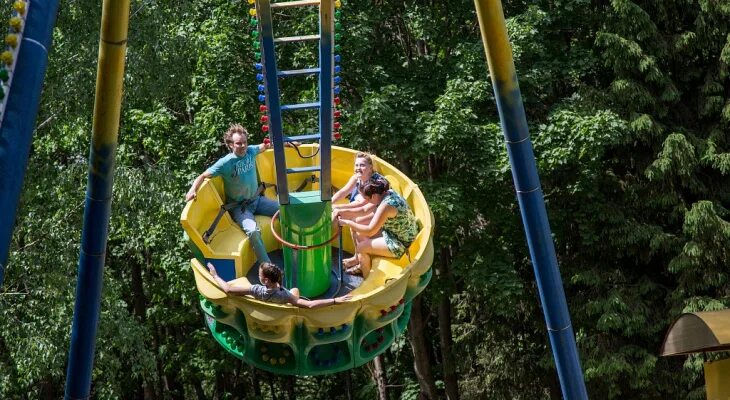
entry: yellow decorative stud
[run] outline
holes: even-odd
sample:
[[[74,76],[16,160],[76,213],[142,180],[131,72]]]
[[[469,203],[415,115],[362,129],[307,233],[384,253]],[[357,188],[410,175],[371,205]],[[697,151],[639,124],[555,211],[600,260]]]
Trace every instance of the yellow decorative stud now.
[[[253,17],[257,16],[256,15],[256,10],[255,8],[251,8],[250,10],[249,8],[249,15]]]
[[[13,61],[13,53],[10,51],[5,51],[0,54],[0,60],[7,65],[12,65]]]
[[[25,15],[26,9],[26,3],[23,1],[17,0],[19,1],[15,1],[13,5],[14,10],[20,15]]]
[[[5,44],[13,48],[16,48],[18,44],[18,36],[14,34],[8,34],[5,38]]]
[[[22,29],[22,25],[23,21],[22,18],[18,17],[12,17],[9,22],[10,27],[16,31],[14,32],[18,32]]]
[[[335,7],[337,8],[341,8],[342,4],[340,0],[336,0],[335,3]]]
[[[252,5],[255,4],[255,0],[248,0],[248,4]]]

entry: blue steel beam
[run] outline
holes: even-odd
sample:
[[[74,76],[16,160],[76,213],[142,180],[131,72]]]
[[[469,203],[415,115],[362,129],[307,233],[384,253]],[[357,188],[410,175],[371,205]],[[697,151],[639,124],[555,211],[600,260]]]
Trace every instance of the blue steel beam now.
[[[55,24],[59,1],[55,0],[33,2],[29,7],[22,39],[18,52],[12,84],[9,91],[0,134],[0,211],[0,275],[0,286],[3,283],[15,218],[23,182],[38,111],[41,91],[48,60],[48,54],[52,41],[52,32]]]
[[[65,399],[89,399],[97,332],[100,310],[104,265],[111,205],[115,158],[118,137],[130,4],[130,0],[103,0],[102,16],[93,122],[89,161],[89,169],[76,292],[76,297],[67,369]]]
[[[279,204],[284,205],[289,204],[288,179],[286,173],[286,163],[284,147],[283,126],[281,113],[280,96],[278,84],[272,16],[270,0],[259,0],[255,2],[259,20],[262,48],[262,60],[265,82],[266,100],[269,116],[269,130],[274,153]]]
[[[508,37],[501,0],[475,0],[475,4],[501,122],[523,222],[551,345],[564,399],[571,400],[588,398],[559,269],[531,142]]]
[[[320,201],[330,201],[332,194],[331,181],[331,152],[333,125],[333,116],[334,56],[333,52],[334,44],[334,0],[320,0],[320,41],[319,58],[320,70],[319,97],[320,107],[319,111],[320,143]]]

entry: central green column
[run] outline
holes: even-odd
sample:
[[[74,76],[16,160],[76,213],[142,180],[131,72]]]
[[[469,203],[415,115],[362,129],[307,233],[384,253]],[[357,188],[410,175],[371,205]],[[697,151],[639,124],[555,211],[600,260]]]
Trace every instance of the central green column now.
[[[322,202],[319,191],[289,193],[289,204],[282,205],[280,213],[282,237],[288,242],[300,245],[313,245],[323,243],[332,237],[331,214],[331,205],[330,201]],[[289,288],[298,287],[302,295],[310,298],[318,296],[326,292],[329,287],[329,277],[331,266],[331,245],[327,244],[318,248],[307,250],[295,250],[288,247],[284,247],[285,286]]]

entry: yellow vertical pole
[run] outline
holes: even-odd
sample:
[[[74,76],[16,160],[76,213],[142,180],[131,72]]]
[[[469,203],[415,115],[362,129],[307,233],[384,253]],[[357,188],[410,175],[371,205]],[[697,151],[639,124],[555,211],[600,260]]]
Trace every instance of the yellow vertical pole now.
[[[78,271],[75,305],[65,392],[65,399],[89,399],[101,298],[102,281],[111,205],[114,165],[120,117],[130,5],[130,0],[104,0],[103,3],[94,110],[85,211]]]

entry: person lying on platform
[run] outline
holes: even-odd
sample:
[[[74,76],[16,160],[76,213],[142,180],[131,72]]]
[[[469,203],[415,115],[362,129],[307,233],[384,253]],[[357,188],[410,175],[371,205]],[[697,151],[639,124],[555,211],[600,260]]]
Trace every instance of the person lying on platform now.
[[[244,127],[238,124],[232,124],[225,133],[223,138],[225,143],[231,152],[220,159],[195,179],[186,196],[186,201],[190,201],[196,198],[197,191],[205,179],[219,176],[223,178],[226,204],[235,203],[228,211],[234,221],[239,224],[249,238],[256,257],[261,262],[271,262],[262,241],[260,230],[253,215],[273,216],[279,209],[279,203],[262,195],[262,190],[259,186],[256,168],[256,156],[272,146],[268,143],[263,143],[259,145],[248,145],[248,132]]]
[[[382,175],[375,171],[374,163],[370,154],[362,152],[357,152],[354,164],[354,173],[348,181],[346,185],[335,193],[332,197],[332,221],[336,221],[340,218],[354,220],[359,217],[371,216],[376,209],[376,205],[370,203],[363,198],[359,191],[360,187],[372,178],[382,178]],[[356,253],[351,257],[343,260],[343,266],[346,268],[353,267],[359,263]],[[342,204],[334,204],[342,198],[347,198],[350,203]],[[354,231],[351,231],[353,243],[357,246],[357,236]]]
[[[390,189],[388,181],[383,178],[373,178],[360,187],[360,192],[365,200],[377,206],[373,216],[351,220],[340,218],[338,222],[341,226],[347,226],[358,234],[356,253],[360,264],[347,269],[346,272],[353,275],[363,275],[366,279],[371,269],[371,255],[400,258],[407,252],[410,245],[418,234],[418,223],[413,213],[402,196]]]
[[[218,275],[216,269],[210,262],[206,264],[212,276],[220,286],[223,291],[228,294],[239,295],[249,295],[258,300],[279,304],[291,304],[299,307],[308,308],[315,308],[342,303],[351,299],[350,294],[330,299],[307,300],[301,297],[298,289],[294,288],[287,290],[281,286],[282,272],[277,266],[271,263],[261,263],[259,269],[259,279],[262,284],[255,284],[248,287],[244,287],[232,286]]]

